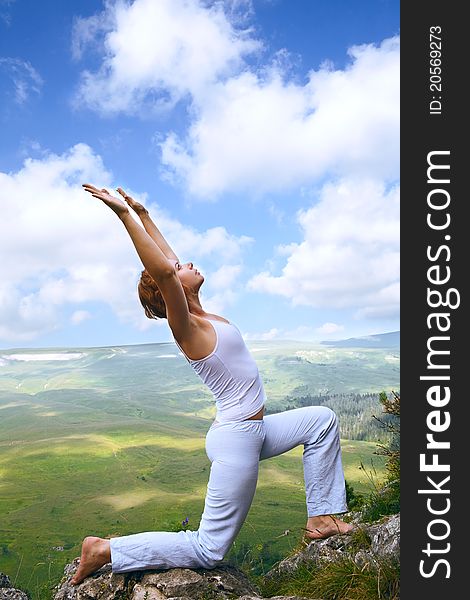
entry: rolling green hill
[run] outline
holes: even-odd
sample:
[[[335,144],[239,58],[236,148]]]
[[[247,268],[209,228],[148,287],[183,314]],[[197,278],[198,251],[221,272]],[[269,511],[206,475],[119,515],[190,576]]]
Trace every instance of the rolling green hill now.
[[[215,412],[211,396],[172,343],[107,348],[0,350],[0,568],[37,599],[43,586],[60,578],[65,564],[79,554],[81,539],[86,535],[121,535],[151,529],[174,529],[188,516],[190,529],[198,526],[210,464],[204,452],[204,437]],[[385,349],[340,349],[293,342],[258,342],[249,344],[265,382],[270,413],[319,396],[326,405],[337,402],[336,410],[354,399],[356,410],[363,416],[373,398],[379,415],[378,392],[398,388],[398,353]],[[239,559],[249,546],[253,560],[264,560],[267,566],[297,545],[306,519],[300,448],[262,464],[254,505],[230,556]],[[346,477],[358,491],[368,490],[367,476],[359,467],[361,461],[369,465],[376,444],[372,441],[343,440],[343,458]],[[382,462],[374,455],[374,464],[380,476]]]

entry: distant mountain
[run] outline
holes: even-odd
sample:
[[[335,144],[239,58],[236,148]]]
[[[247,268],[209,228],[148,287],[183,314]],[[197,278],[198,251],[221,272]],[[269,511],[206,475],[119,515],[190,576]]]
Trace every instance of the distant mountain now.
[[[386,333],[347,339],[343,340],[329,341],[322,341],[320,344],[337,347],[350,347],[373,348],[399,348],[400,344],[400,331]]]

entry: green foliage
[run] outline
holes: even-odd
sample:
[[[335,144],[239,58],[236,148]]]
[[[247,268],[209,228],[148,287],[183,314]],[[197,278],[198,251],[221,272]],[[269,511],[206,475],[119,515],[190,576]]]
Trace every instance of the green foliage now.
[[[364,527],[359,526],[352,531],[350,535],[352,542],[350,548],[357,551],[362,550],[368,550],[371,546],[371,540],[369,535]]]
[[[28,593],[28,597],[37,600],[51,600],[54,596],[54,589],[56,584],[50,581],[44,581],[43,583],[38,583],[32,591]]]
[[[397,514],[400,510],[400,489],[399,480],[388,484],[382,488],[371,493],[364,505],[361,511],[361,517],[364,522],[374,522],[378,520],[383,516]]]
[[[286,551],[276,546],[275,540],[269,540],[264,542],[257,544],[236,541],[227,557],[227,562],[243,571],[249,576],[253,578],[260,577],[270,570],[274,565],[285,557]]]
[[[186,517],[180,520],[176,519],[171,520],[163,522],[162,530],[170,532],[174,532],[185,531],[191,528],[189,521],[189,517]]]
[[[387,457],[386,468],[388,475],[387,482],[397,482],[400,478],[400,395],[394,392],[389,398],[386,393],[381,392],[379,399],[383,407],[386,418],[379,418],[375,417],[384,430],[385,428],[391,437],[388,445],[380,445],[377,453]]]
[[[400,395],[394,392],[389,398],[386,393],[382,392],[379,398],[386,416],[379,418],[375,417],[377,421],[390,435],[389,445],[379,445],[376,454],[386,457],[385,467],[387,475],[383,483],[377,484],[373,475],[368,476],[374,488],[364,503],[361,511],[362,519],[366,522],[373,522],[384,516],[398,513],[400,509],[400,427],[399,423],[400,415]],[[361,462],[361,468],[365,471],[364,466]]]
[[[339,416],[341,437],[349,439],[375,441],[379,437],[389,439],[389,433],[385,432],[374,416],[377,406],[377,392],[365,393],[346,392],[342,393],[314,394],[310,393],[301,394],[305,390],[304,386],[299,386],[297,394],[287,396],[282,407],[276,406],[274,412],[309,406],[328,406]]]
[[[347,505],[350,511],[358,510],[360,508],[364,505],[365,499],[364,495],[359,493],[355,491],[352,485],[348,480],[345,480],[346,495],[346,499]]]
[[[327,600],[399,600],[399,581],[400,571],[398,562],[383,559],[377,560],[360,567],[348,556],[339,561],[325,563],[320,566],[302,565],[293,573],[273,578],[262,585],[262,595],[266,596],[275,595],[296,595]]]

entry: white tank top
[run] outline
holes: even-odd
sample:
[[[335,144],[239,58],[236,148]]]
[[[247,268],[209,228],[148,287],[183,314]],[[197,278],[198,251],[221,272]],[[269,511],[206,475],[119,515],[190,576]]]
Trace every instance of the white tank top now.
[[[213,325],[216,335],[216,343],[213,351],[207,356],[201,359],[193,360],[186,356],[179,344],[175,341],[188,362],[214,395],[217,409],[216,419],[220,422],[227,421],[241,421],[255,415],[264,405],[266,398],[262,381],[256,364],[244,342],[241,332],[234,324],[212,319],[206,319]]]

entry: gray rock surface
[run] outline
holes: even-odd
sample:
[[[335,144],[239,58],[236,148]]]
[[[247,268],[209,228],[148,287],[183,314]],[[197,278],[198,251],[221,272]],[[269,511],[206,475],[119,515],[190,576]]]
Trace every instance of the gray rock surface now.
[[[0,588],[10,588],[12,587],[11,584],[9,577],[5,574],[0,572]]]
[[[72,563],[66,566],[63,580],[57,587],[53,600],[192,600],[196,599],[211,600],[267,600],[260,597],[257,589],[241,571],[233,567],[223,566],[212,570],[175,568],[167,571],[150,570],[123,574],[113,574],[109,563],[77,586],[71,586],[70,581],[78,566],[80,559],[75,559]],[[312,600],[295,596],[278,596],[268,600]]]
[[[76,586],[70,585],[70,580],[78,567],[79,559],[75,559],[72,563],[65,568],[65,575],[54,596],[54,600],[88,600],[92,599],[107,600],[125,598],[132,600],[165,600],[169,598],[176,600],[199,598],[221,600],[243,596],[254,596],[259,598],[256,588],[241,571],[229,566],[224,566],[211,570],[197,570],[177,568],[166,571],[149,570],[120,574],[112,574],[110,565],[106,565],[95,574],[87,578],[80,584]]]
[[[8,576],[3,573],[0,573],[0,600],[28,600],[28,597],[26,593],[13,587],[10,580]]]
[[[374,561],[379,558],[399,559],[400,531],[400,514],[385,518],[380,522],[372,524],[357,524],[355,530],[350,534],[332,536],[324,540],[317,540],[310,542],[308,546],[293,556],[286,558],[265,575],[267,579],[294,572],[299,565],[309,563],[320,564],[324,562],[331,562],[348,556],[361,566]]]

